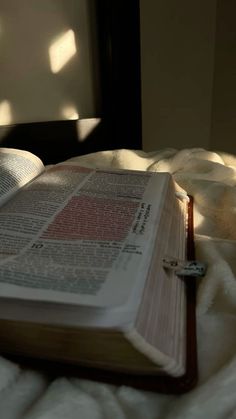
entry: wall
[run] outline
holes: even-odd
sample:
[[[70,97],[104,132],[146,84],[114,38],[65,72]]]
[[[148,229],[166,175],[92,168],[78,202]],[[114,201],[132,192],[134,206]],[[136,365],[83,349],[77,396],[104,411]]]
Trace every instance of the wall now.
[[[93,62],[92,47],[93,39],[89,21],[91,1],[85,0],[1,0],[0,7],[0,69],[1,73],[0,84],[0,125],[22,122],[67,119],[75,119],[79,116],[88,118],[94,116],[96,104],[93,80],[96,69]]]
[[[235,154],[236,124],[236,26],[235,22],[236,12],[236,4],[235,0],[217,0],[217,7],[216,32],[215,61],[214,86],[213,92],[212,111],[212,122],[210,144],[211,148],[231,152]]]
[[[236,30],[235,20],[236,6],[235,0],[200,0],[193,2],[185,0],[140,0],[141,44],[143,149],[149,150],[167,147],[181,148],[186,147],[200,147],[235,152],[234,139],[236,132]],[[94,0],[0,0],[0,125],[22,122],[83,118],[88,118],[97,115],[98,104],[94,81],[97,70],[93,56],[95,40],[91,26],[91,6]],[[60,64],[60,58],[68,47],[63,46],[63,34],[69,35],[67,41],[72,46],[71,55],[61,69],[54,68],[50,57],[50,47],[59,45],[55,54],[55,62]]]
[[[142,81],[143,143],[144,150],[151,150],[166,147],[182,148],[195,146],[208,148],[210,144],[212,97],[214,66],[214,56],[216,9],[216,0],[181,1],[173,0],[140,0]]]

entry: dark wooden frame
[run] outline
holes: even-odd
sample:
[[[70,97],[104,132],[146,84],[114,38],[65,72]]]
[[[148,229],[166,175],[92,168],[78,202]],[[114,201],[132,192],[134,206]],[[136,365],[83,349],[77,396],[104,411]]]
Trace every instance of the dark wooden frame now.
[[[98,35],[99,67],[99,83],[101,94],[100,112],[96,115],[101,121],[84,142],[78,142],[78,132],[76,124],[80,124],[80,121],[50,121],[18,124],[0,128],[0,146],[26,149],[38,155],[46,164],[61,161],[72,156],[85,154],[100,150],[121,148],[136,149],[142,149],[141,102],[140,36],[139,0],[95,0],[96,20]],[[83,122],[90,124],[89,120]]]

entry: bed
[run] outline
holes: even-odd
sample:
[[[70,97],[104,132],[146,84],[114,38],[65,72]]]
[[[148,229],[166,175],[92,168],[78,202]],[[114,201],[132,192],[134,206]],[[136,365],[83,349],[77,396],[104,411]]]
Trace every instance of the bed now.
[[[195,239],[197,257],[208,264],[207,275],[198,281],[197,302],[197,322],[199,379],[195,388],[186,394],[179,396],[158,394],[134,389],[124,385],[116,386],[82,379],[76,376],[60,375],[50,381],[46,374],[33,368],[25,368],[21,365],[3,357],[0,358],[0,409],[2,418],[37,419],[72,418],[156,418],[228,418],[232,419],[236,417],[236,280],[236,216],[235,212],[236,198],[236,157],[227,153],[209,151],[197,148],[179,150],[166,148],[162,150],[148,153],[138,150],[123,149],[97,152],[72,158],[84,165],[95,166],[102,168],[123,168],[155,171],[159,172],[166,171],[172,173],[177,182],[194,197]]]

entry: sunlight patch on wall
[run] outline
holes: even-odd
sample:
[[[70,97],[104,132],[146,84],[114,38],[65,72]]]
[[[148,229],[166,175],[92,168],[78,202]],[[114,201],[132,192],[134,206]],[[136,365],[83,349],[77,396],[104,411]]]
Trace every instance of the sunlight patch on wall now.
[[[62,117],[67,120],[75,120],[79,119],[79,114],[76,109],[73,105],[67,105],[62,108]]]
[[[74,31],[70,29],[71,30],[69,30],[54,41],[49,48],[49,54],[51,71],[55,74],[59,72],[77,52],[75,40],[75,36]]]
[[[78,121],[77,125],[78,141],[81,142],[85,141],[98,125],[100,124],[101,120],[100,118],[91,118],[87,119],[82,119],[79,121]]]
[[[0,102],[0,125],[9,125],[12,121],[12,114],[10,102],[7,100],[2,100],[4,101]]]

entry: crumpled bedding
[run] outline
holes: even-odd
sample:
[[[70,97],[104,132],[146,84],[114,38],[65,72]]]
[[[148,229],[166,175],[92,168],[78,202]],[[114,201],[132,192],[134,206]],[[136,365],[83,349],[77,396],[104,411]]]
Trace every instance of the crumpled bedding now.
[[[197,295],[197,319],[199,378],[197,386],[189,392],[181,396],[167,395],[136,390],[125,386],[115,386],[63,376],[50,382],[44,374],[32,369],[26,369],[0,356],[0,419],[126,419],[173,419],[183,418],[236,419],[236,156],[221,152],[213,152],[198,148],[181,150],[167,149],[147,153],[143,151],[121,150],[99,152],[71,159],[91,167],[136,169],[161,172],[166,171],[172,173],[175,179],[194,199],[195,238],[197,258],[207,263],[208,269],[205,277],[199,280]]]

